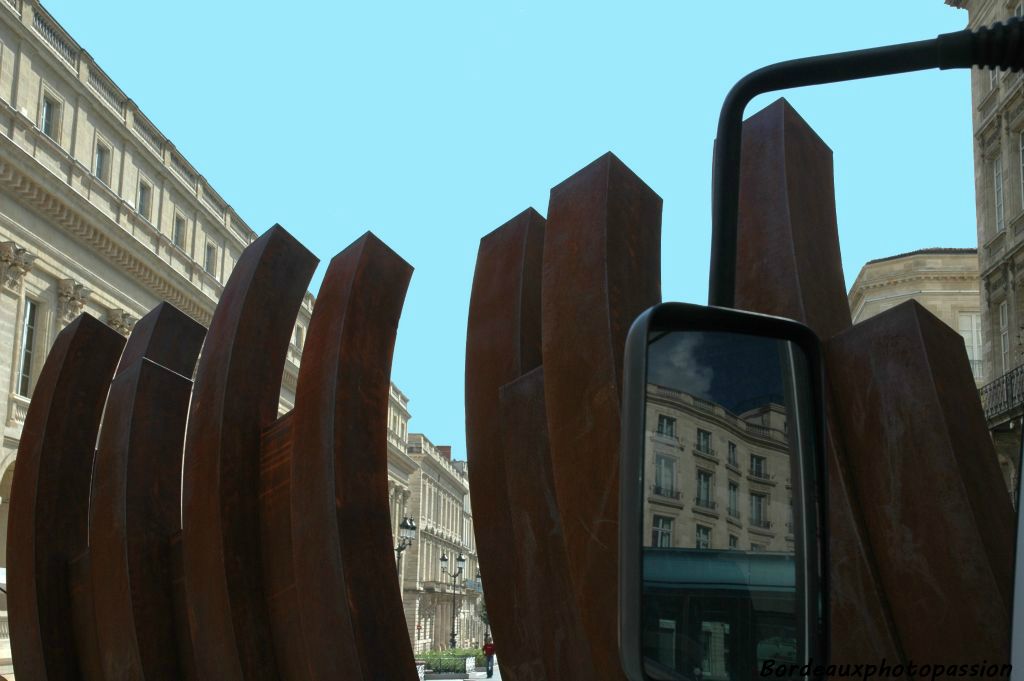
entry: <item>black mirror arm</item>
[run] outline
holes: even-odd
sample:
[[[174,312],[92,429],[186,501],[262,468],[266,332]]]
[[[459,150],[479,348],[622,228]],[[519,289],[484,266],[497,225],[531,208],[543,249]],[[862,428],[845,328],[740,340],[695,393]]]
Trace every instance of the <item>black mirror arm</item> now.
[[[746,105],[755,97],[771,91],[931,69],[967,68],[976,66],[1018,71],[1024,67],[1024,20],[1015,18],[975,31],[966,30],[942,35],[934,39],[870,49],[818,56],[777,63],[752,72],[736,83],[725,98],[720,114],[714,154],[712,188],[712,231],[709,306],[734,307],[742,120]]]

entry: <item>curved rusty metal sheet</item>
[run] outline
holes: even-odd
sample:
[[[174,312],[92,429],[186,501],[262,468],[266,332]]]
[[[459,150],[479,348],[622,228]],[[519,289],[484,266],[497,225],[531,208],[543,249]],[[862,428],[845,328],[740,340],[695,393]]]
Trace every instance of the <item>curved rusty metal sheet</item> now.
[[[369,232],[331,260],[310,323],[297,387],[292,426],[291,516],[296,603],[312,679],[416,679],[416,671],[404,615],[391,538],[390,512],[387,494],[387,421],[391,362],[400,314],[413,268]]]
[[[547,430],[543,367],[538,367],[500,389],[500,435],[502,450],[507,454],[505,467],[509,497],[516,502],[509,507],[512,543],[519,557],[520,581],[529,591],[525,611],[518,614],[530,622],[539,646],[534,652],[540,659],[540,674],[530,677],[538,681],[590,680],[594,678],[593,657],[581,620],[571,581],[562,528],[562,520],[555,495]]]
[[[80,667],[77,659],[68,564],[86,550],[89,492],[96,438],[110,382],[125,342],[121,335],[85,313],[58,334],[37,381],[22,432],[13,481],[8,536],[8,591],[12,655],[17,661],[19,677],[43,681],[80,681]]]
[[[182,678],[174,620],[166,615],[174,610],[169,538],[180,528],[180,504],[182,449],[192,384],[191,377],[205,334],[205,328],[168,303],[161,303],[137,323],[129,339],[110,388],[93,472],[89,524],[89,570],[94,603],[96,636],[104,679],[177,680]]]
[[[287,350],[301,301],[318,260],[277,224],[244,250],[227,283],[212,321],[197,371],[186,433],[182,496],[182,547],[187,609],[198,677],[223,681],[279,679],[272,641],[261,567],[259,512],[261,432],[276,419],[281,381]]]
[[[625,339],[630,325],[641,312],[660,301],[660,259],[661,199],[610,152],[552,189],[545,234],[542,297],[542,351],[553,476],[562,519],[570,571],[581,616],[593,654],[596,678],[623,679],[618,653],[617,596],[618,584],[618,510],[620,422],[619,418]]]
[[[531,599],[535,599],[521,579],[523,574],[518,547],[508,539],[512,503],[506,479],[506,454],[498,436],[500,425],[499,388],[540,364],[540,290],[545,221],[534,209],[528,209],[480,240],[472,290],[467,330],[465,402],[469,475],[481,573],[487,585],[485,596],[490,623],[501,659],[502,676],[512,681],[525,681],[545,672],[539,656],[540,640],[530,618],[524,615]],[[536,503],[529,496],[515,503]]]
[[[780,99],[744,121],[743,128],[736,287],[736,307],[800,320],[825,340],[852,327],[843,273],[835,208],[832,151],[785,99]],[[830,553],[831,655],[835,662],[866,662],[880,659],[905,660],[887,597],[879,581],[875,556],[869,544],[859,502],[850,478],[848,458],[838,434],[837,401],[826,396]]]

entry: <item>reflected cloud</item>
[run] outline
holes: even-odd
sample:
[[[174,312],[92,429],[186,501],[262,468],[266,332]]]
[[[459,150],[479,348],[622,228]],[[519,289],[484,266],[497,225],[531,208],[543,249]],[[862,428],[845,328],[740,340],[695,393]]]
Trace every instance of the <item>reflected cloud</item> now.
[[[711,388],[714,377],[713,368],[706,363],[698,360],[696,352],[704,340],[700,334],[680,334],[667,335],[650,346],[651,356],[648,379],[650,383],[678,389],[695,396],[706,399],[711,399]]]

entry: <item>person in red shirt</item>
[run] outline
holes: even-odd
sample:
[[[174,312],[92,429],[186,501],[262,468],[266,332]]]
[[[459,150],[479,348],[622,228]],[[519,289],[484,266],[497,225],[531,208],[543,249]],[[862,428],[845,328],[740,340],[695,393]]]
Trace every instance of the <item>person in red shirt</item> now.
[[[487,672],[487,678],[492,678],[493,674],[493,663],[495,651],[495,646],[491,639],[488,637],[483,647],[483,652],[486,656]]]

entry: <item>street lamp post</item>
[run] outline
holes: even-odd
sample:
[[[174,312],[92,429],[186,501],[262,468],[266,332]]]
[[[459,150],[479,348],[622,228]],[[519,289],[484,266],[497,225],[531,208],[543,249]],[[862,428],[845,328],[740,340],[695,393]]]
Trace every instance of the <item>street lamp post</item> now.
[[[439,559],[441,570],[451,582],[452,590],[452,610],[451,633],[449,644],[451,649],[456,648],[456,590],[459,578],[462,574],[464,570],[466,562],[466,557],[460,552],[456,560],[457,568],[454,572],[450,572],[449,567],[449,558],[444,552]]]
[[[403,576],[401,568],[401,561],[402,553],[412,545],[416,538],[416,534],[417,528],[414,519],[410,517],[403,517],[399,527],[399,542],[395,549],[397,561],[397,568],[400,591],[403,587]]]

